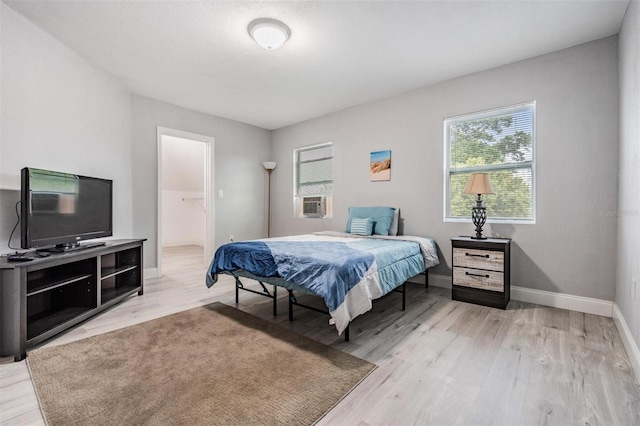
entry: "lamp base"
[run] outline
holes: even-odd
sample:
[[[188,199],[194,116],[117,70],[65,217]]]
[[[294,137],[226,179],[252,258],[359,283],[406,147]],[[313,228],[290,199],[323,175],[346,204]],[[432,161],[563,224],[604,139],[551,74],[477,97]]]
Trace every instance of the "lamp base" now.
[[[476,228],[476,235],[471,237],[472,239],[483,240],[488,238],[482,235],[482,228],[486,221],[486,207],[482,206],[477,206],[472,207],[472,221]]]

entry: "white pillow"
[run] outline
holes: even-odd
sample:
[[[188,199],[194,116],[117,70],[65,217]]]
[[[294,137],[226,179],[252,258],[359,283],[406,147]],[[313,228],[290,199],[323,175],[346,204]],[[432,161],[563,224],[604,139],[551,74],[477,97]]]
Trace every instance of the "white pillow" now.
[[[368,236],[372,235],[373,227],[373,220],[372,216],[367,218],[353,218],[351,222],[350,233],[355,235],[359,235]]]

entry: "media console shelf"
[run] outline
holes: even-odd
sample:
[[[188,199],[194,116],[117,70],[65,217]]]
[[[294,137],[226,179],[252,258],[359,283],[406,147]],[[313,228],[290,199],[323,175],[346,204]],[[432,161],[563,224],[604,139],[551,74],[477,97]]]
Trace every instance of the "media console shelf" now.
[[[143,294],[143,239],[107,241],[106,245],[56,254],[28,262],[12,263],[0,258],[0,290],[1,322],[0,352],[1,356],[13,356],[16,362],[26,357],[26,350],[122,301],[134,293]]]

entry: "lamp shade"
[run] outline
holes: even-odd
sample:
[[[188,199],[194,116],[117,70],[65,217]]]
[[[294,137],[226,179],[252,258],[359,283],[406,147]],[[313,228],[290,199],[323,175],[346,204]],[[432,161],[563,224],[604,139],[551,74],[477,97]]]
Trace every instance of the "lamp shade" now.
[[[266,18],[261,18],[253,21],[249,24],[248,31],[252,38],[262,47],[268,50],[273,50],[281,47],[290,36],[291,33],[289,28],[283,23],[274,19]]]
[[[272,161],[262,162],[263,167],[267,170],[272,170],[276,168],[277,163]]]
[[[492,187],[488,173],[475,173],[471,174],[468,182],[463,192],[466,194],[495,194],[495,193]]]

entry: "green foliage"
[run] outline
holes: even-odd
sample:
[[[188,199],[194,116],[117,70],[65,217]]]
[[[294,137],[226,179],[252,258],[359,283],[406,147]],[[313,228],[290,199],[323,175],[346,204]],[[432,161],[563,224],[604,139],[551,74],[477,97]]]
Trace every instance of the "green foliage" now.
[[[484,204],[487,208],[488,217],[499,218],[531,218],[533,214],[532,206],[531,187],[529,183],[515,172],[510,171],[489,172],[492,185],[496,194],[490,195],[483,195]],[[451,217],[471,217],[471,209],[475,204],[476,196],[463,193],[469,177],[470,173],[463,173],[451,175]]]
[[[471,167],[490,166],[482,170],[489,173],[495,195],[483,195],[484,204],[487,208],[488,217],[501,218],[519,218],[524,219],[533,217],[532,194],[532,170],[528,163],[531,159],[532,135],[524,131],[513,129],[513,114],[503,116],[455,123],[450,126],[451,153],[450,158],[452,171],[450,185],[450,213],[452,217],[471,217],[471,208],[475,203],[476,196],[463,194],[465,186],[472,171],[464,170]],[[507,170],[490,170],[492,165],[513,164],[514,168]]]

